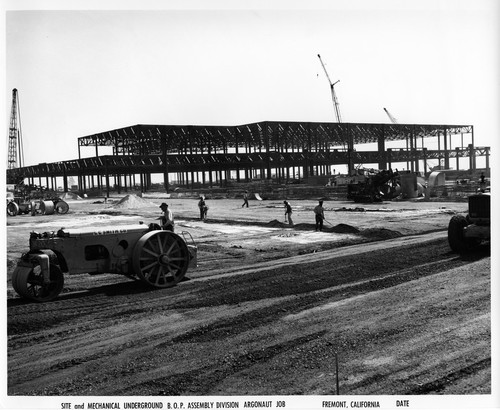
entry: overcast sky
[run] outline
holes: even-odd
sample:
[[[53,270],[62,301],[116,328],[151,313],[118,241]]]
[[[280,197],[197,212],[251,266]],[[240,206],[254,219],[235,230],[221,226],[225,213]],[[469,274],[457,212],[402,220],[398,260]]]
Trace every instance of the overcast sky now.
[[[5,0],[6,20],[6,55],[5,122],[7,131],[11,108],[12,88],[18,88],[26,165],[78,158],[77,137],[136,124],[213,125],[237,125],[262,121],[335,121],[329,85],[317,55],[321,56],[332,81],[341,81],[335,86],[343,122],[390,122],[382,108],[387,108],[400,123],[474,125],[476,146],[493,145],[493,137],[499,136],[499,2],[495,0],[411,1],[369,1],[205,2],[208,6],[202,9],[199,2],[67,2],[37,1],[16,2]]]

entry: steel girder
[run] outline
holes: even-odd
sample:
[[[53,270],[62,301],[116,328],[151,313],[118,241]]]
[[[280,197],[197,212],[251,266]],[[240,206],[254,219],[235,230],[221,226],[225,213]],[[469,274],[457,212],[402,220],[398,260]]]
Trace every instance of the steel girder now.
[[[270,152],[204,154],[172,154],[167,156],[161,155],[127,155],[105,156],[96,157],[52,163],[47,163],[15,169],[7,170],[8,177],[13,181],[17,178],[70,176],[81,175],[121,175],[145,172],[152,173],[200,171],[273,168],[315,165],[334,165],[345,164],[350,160],[356,163],[377,163],[382,160],[390,163],[443,158],[445,154],[443,150],[409,149],[388,150],[383,152],[335,149],[330,150],[291,152],[270,151]],[[470,148],[457,149],[448,151],[449,158],[468,157],[472,155],[489,155],[489,147],[474,147],[474,154]]]
[[[425,151],[416,149],[416,144],[412,146],[413,150],[380,150],[381,142],[412,140],[446,135],[474,133],[472,125],[449,125],[346,123],[288,122],[267,121],[235,126],[217,126],[135,125],[78,138],[79,147],[96,147],[96,157],[37,165],[7,170],[8,182],[29,177],[118,174],[130,174],[142,172],[156,173],[234,169],[259,169],[292,166],[319,165],[357,163],[373,163],[400,162],[449,157],[489,156],[489,147],[473,147],[473,154],[468,147],[456,150]],[[358,151],[353,149],[355,144],[379,143],[379,151]],[[113,146],[113,155],[97,156],[98,146]]]
[[[243,149],[247,152],[264,151],[275,148],[281,151],[341,147],[351,147],[356,144],[377,143],[381,138],[386,141],[401,141],[411,138],[427,138],[446,134],[450,135],[472,133],[472,125],[450,125],[347,123],[287,122],[267,121],[236,126],[204,126],[148,125],[140,124],[78,138],[79,147],[100,146],[112,146],[115,154],[140,155],[152,155],[164,152],[191,154],[227,152],[232,148],[238,151]]]

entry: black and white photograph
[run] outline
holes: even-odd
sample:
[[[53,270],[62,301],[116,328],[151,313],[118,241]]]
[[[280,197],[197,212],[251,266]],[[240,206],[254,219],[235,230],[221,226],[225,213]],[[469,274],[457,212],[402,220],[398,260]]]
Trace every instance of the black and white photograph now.
[[[498,330],[499,265],[497,199],[500,122],[500,3],[496,0],[208,0],[2,1],[4,59],[3,104],[6,208],[3,241],[5,273],[3,313],[1,409],[96,409],[500,409]]]

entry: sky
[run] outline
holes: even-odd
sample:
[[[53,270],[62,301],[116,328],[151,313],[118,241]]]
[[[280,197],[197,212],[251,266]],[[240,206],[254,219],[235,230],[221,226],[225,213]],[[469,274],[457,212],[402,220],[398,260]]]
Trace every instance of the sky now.
[[[135,124],[201,125],[238,125],[262,121],[336,121],[328,81],[317,55],[320,54],[332,81],[340,81],[335,87],[343,122],[390,123],[384,107],[401,123],[473,125],[476,146],[492,146],[499,129],[499,3],[495,0],[288,1],[206,1],[202,9],[200,2],[74,1],[4,1],[5,16],[6,74],[4,98],[5,129],[8,133],[13,88],[17,88],[25,165],[67,160],[78,158],[77,138]],[[81,156],[93,156],[92,149]]]

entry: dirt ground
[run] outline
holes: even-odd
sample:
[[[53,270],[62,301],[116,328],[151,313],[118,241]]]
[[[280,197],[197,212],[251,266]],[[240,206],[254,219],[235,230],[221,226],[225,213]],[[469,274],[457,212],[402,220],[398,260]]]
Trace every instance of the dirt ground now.
[[[488,245],[465,257],[450,252],[446,237],[447,224],[454,214],[467,212],[466,202],[428,202],[417,200],[364,205],[345,201],[325,201],[327,224],[322,232],[314,231],[314,200],[292,200],[294,228],[284,223],[283,201],[250,201],[250,208],[242,208],[240,199],[208,199],[208,221],[199,221],[197,199],[128,198],[124,202],[122,194],[105,202],[90,199],[69,201],[70,211],[65,215],[15,216],[7,219],[7,301],[8,395],[114,396],[315,395],[352,395],[491,394],[491,265]],[[78,226],[116,226],[139,222],[153,223],[160,213],[158,205],[165,200],[174,212],[177,233],[188,231],[198,247],[198,268],[188,271],[185,280],[170,289],[151,289],[141,282],[115,275],[66,275],[63,293],[54,301],[43,303],[27,302],[16,295],[9,281],[19,255],[27,250],[30,231],[43,232]]]

